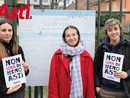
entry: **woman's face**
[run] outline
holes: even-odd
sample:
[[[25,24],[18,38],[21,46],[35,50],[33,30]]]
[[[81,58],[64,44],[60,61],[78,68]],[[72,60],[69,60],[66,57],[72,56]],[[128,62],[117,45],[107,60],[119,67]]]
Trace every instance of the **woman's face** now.
[[[0,25],[0,40],[2,40],[8,43],[9,43],[13,35],[13,29],[11,25],[7,23],[3,23],[5,24]]]
[[[120,28],[118,24],[117,24],[112,27],[108,29],[107,30],[107,35],[110,39],[110,43],[113,44],[117,44],[120,40],[120,35],[121,31],[120,33]]]
[[[68,29],[67,29],[65,33],[65,39],[68,44],[69,45],[73,47],[78,43],[79,37],[76,30],[72,28]]]

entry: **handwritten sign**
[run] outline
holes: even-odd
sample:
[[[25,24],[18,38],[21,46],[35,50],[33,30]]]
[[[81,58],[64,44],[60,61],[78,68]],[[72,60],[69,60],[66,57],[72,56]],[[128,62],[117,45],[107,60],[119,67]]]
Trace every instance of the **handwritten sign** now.
[[[117,78],[114,76],[114,72],[119,71],[123,70],[122,69],[123,62],[124,56],[125,55],[116,54],[107,52],[106,51],[104,55],[103,68],[103,76],[104,78],[118,82],[120,82],[120,78]]]
[[[14,85],[24,83],[26,82],[26,79],[24,71],[22,64],[22,59],[21,55],[15,55],[17,56],[6,57],[8,58],[3,58],[2,61],[4,70],[4,74],[6,82],[6,84],[7,88],[8,88]]]

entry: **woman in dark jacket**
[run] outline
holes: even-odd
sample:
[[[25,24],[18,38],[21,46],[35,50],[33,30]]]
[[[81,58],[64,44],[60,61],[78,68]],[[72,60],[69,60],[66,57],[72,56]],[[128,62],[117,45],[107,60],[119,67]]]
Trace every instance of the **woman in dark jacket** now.
[[[128,40],[126,40],[122,34],[123,27],[117,19],[111,18],[113,19],[108,19],[105,24],[104,29],[104,30],[106,34],[106,38],[104,38],[101,44],[97,47],[95,56],[94,61],[94,66],[95,78],[95,82],[96,92],[99,98],[130,98],[130,44]],[[114,77],[122,79],[119,81],[121,82],[115,82],[115,81],[104,78],[103,77],[103,66],[104,52],[107,52],[116,54],[120,54],[124,55],[123,67],[121,71],[117,71],[113,73]]]
[[[8,88],[6,86],[5,79],[4,75],[2,62],[2,58],[7,57],[13,56],[19,54],[23,55],[22,56],[23,61],[22,64],[24,68],[25,74],[27,75],[29,71],[28,69],[29,65],[25,62],[24,54],[22,49],[16,42],[16,33],[12,24],[9,20],[3,18],[1,19],[0,20],[0,98],[24,98],[24,92],[25,86],[24,82],[23,84],[16,85],[12,87]]]

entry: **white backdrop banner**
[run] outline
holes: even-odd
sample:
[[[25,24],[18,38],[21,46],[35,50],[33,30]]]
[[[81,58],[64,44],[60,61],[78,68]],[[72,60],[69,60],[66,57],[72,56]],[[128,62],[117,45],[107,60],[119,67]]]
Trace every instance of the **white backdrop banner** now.
[[[31,86],[43,86],[48,85],[49,74],[50,64],[51,59],[53,54],[59,47],[62,42],[62,35],[63,31],[66,26],[72,25],[76,26],[79,30],[81,35],[81,39],[85,41],[87,45],[87,50],[90,54],[93,58],[94,57],[95,41],[95,11],[85,10],[31,10],[30,15],[31,13],[31,18],[27,20],[19,20],[19,40],[20,44],[23,48],[25,53],[25,56],[27,61],[30,65],[30,72],[27,78],[27,84]]]

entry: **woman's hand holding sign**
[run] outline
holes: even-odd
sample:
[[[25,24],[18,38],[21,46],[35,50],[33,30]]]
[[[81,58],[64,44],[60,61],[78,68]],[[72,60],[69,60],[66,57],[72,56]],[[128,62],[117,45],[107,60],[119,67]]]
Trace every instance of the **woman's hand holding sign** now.
[[[118,78],[124,79],[128,77],[128,76],[127,72],[122,71],[118,71],[114,73],[114,75],[117,79]]]
[[[22,64],[25,72],[27,72],[27,71],[29,68],[29,64],[26,62],[22,61]]]
[[[18,90],[22,87],[22,84],[17,84],[19,85],[15,85],[11,87],[8,89],[6,94],[10,94],[17,91]],[[25,72],[27,72],[29,68],[29,64],[23,61],[22,60],[22,64]]]
[[[13,86],[9,88],[6,94],[10,94],[14,92],[15,92],[22,87],[22,84],[18,84],[18,85]]]

